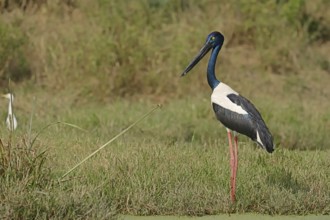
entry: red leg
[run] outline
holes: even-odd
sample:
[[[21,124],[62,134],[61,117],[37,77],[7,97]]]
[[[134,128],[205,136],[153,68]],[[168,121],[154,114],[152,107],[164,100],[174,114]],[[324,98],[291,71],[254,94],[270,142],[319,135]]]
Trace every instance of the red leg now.
[[[230,154],[230,159],[231,175],[230,180],[231,196],[231,201],[234,202],[235,200],[235,193],[234,176],[234,171],[235,161],[235,157],[234,150],[232,144],[232,138],[230,130],[227,130],[229,146]]]
[[[234,135],[234,159],[235,157],[234,164],[234,196],[236,193],[236,180],[238,165],[238,137],[236,133]]]

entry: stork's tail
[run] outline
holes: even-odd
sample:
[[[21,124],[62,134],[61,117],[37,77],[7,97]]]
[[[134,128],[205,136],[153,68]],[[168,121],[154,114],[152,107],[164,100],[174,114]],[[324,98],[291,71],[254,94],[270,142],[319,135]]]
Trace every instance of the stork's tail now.
[[[255,141],[263,148],[267,150],[267,152],[272,153],[274,150],[273,137],[266,125],[263,123],[262,123],[257,126],[257,138]]]

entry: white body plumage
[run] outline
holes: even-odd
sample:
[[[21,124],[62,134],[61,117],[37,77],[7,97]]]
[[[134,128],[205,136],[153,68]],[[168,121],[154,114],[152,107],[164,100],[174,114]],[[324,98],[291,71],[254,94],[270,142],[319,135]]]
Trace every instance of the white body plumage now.
[[[248,114],[242,107],[232,102],[228,97],[229,93],[230,94],[240,95],[229,86],[224,83],[219,83],[219,85],[214,89],[212,94],[211,97],[211,102],[219,105],[226,109],[239,114]]]
[[[6,120],[6,125],[9,130],[12,131],[16,129],[18,124],[17,121],[17,120],[13,112],[13,104],[14,98],[13,94],[9,93],[1,96],[8,99],[9,100],[8,109],[8,114]]]

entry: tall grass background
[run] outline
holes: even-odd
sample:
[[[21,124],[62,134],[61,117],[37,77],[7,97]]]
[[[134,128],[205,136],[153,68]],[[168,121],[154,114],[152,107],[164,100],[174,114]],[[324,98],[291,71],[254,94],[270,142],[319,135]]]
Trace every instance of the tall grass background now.
[[[255,212],[275,214],[306,214],[310,213],[329,214],[329,187],[330,108],[330,25],[330,5],[328,1],[277,1],[267,0],[263,1],[167,0],[154,0],[122,1],[106,0],[54,1],[40,0],[28,1],[1,1],[0,38],[0,83],[2,92],[9,92],[8,78],[15,95],[14,109],[20,125],[14,133],[7,131],[4,123],[0,130],[1,145],[1,216],[9,218],[93,218],[110,217],[118,213],[139,214],[182,214],[199,215],[226,212]],[[261,112],[275,138],[277,149],[271,157],[255,147],[246,137],[241,137],[241,158],[238,182],[238,203],[233,206],[228,199],[228,162],[226,134],[214,117],[209,100],[210,90],[206,81],[206,58],[186,78],[180,78],[180,73],[202,46],[208,33],[216,29],[225,35],[225,43],[217,61],[217,77],[251,100]],[[158,103],[165,105],[161,110],[80,168],[66,181],[58,183],[57,179],[71,167]],[[66,121],[87,129],[87,133],[59,124],[42,131],[32,146],[31,141],[43,127],[57,121]],[[4,122],[6,115],[6,103],[3,99],[0,105]]]

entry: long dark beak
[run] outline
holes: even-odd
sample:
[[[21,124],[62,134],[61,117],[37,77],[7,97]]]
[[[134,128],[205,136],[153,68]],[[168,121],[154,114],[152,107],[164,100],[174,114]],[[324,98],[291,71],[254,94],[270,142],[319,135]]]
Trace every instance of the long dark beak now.
[[[205,43],[203,47],[201,49],[197,55],[186,68],[181,75],[181,77],[186,75],[191,69],[193,69],[194,66],[206,55],[212,47],[212,44],[211,44],[207,42],[208,43]]]

